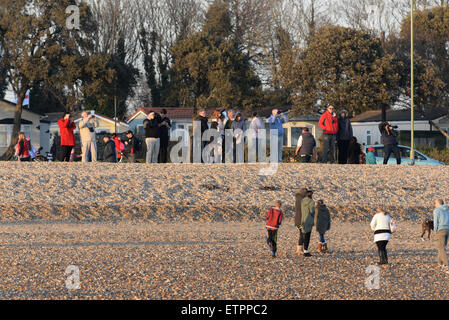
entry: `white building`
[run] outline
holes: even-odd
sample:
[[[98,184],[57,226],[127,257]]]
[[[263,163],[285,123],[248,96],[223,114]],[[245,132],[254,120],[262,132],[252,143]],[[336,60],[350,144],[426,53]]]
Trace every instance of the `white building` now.
[[[415,112],[414,122],[415,142],[416,146],[434,146],[438,144],[438,141],[442,141],[446,140],[446,145],[449,146],[449,142],[435,127],[430,124],[430,120],[449,133],[449,110],[442,108],[435,108],[425,112],[425,117]],[[379,125],[381,121],[381,110],[370,110],[351,119],[353,130],[353,134],[357,139],[359,143],[367,145],[376,144],[381,144],[381,134],[379,130]],[[394,126],[398,126],[397,130],[400,134],[400,139],[405,140],[409,136],[411,129],[411,114],[410,110],[387,110],[387,115],[386,119]]]

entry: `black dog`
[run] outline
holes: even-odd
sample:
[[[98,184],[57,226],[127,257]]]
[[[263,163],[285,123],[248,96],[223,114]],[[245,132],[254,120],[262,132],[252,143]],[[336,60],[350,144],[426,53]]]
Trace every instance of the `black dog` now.
[[[421,237],[422,241],[425,241],[424,236],[427,230],[428,234],[428,238],[430,241],[431,231],[434,230],[434,221],[427,218],[423,221],[422,226],[422,233]]]

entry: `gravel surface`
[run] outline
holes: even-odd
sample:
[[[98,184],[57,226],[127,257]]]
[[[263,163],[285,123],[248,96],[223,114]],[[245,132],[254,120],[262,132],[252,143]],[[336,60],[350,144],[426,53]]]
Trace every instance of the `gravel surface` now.
[[[449,276],[436,267],[436,250],[433,241],[421,242],[421,219],[431,215],[434,198],[446,198],[449,185],[449,170],[445,167],[303,165],[281,165],[275,176],[259,176],[260,165],[156,165],[31,163],[0,163],[0,273],[0,299],[449,299]],[[313,257],[307,258],[295,255],[298,233],[293,225],[294,207],[294,191],[307,185],[315,190],[314,199],[323,199],[330,209],[333,221],[332,228],[328,236],[331,253],[323,255],[316,252],[318,238],[316,233],[312,236]],[[398,223],[399,228],[388,247],[391,264],[380,272],[380,290],[366,289],[367,268],[378,260],[369,225],[371,216],[378,205],[384,205]],[[280,231],[278,258],[272,259],[265,241],[264,218],[268,209],[277,198],[283,200],[286,219]],[[76,266],[80,273],[80,289],[70,291],[66,285],[68,266]]]
[[[365,270],[377,261],[376,251],[368,225],[369,221],[358,223],[343,222],[334,225],[328,236],[330,252],[326,254],[318,254],[317,249],[318,236],[315,232],[312,237],[312,257],[295,256],[297,232],[291,219],[284,222],[279,234],[279,250],[277,259],[272,259],[265,241],[264,224],[255,222],[166,224],[146,223],[135,221],[82,223],[48,222],[0,224],[0,274],[0,299],[449,299],[449,276],[436,267],[436,250],[433,241],[422,242],[419,237],[420,225],[410,222],[401,222],[388,247],[390,263],[389,267],[380,271],[380,290],[368,290],[365,285],[368,275]],[[80,290],[68,290],[65,283],[69,275],[65,275],[66,268],[72,265],[79,268]]]
[[[109,220],[125,218],[134,218],[159,222],[168,221],[248,221],[264,217],[267,209],[277,198],[283,200],[286,213],[291,216],[294,210],[294,191],[306,185],[315,190],[315,199],[323,199],[338,220],[356,222],[370,217],[378,205],[384,205],[397,220],[421,220],[431,212],[435,198],[446,199],[449,186],[449,171],[447,167],[411,166],[320,165],[282,164],[274,176],[260,176],[259,170],[268,166],[242,165],[175,165],[115,164],[93,163],[83,165],[79,163],[32,163],[2,162],[0,168],[1,186],[0,221],[19,221],[42,220],[50,221]]]

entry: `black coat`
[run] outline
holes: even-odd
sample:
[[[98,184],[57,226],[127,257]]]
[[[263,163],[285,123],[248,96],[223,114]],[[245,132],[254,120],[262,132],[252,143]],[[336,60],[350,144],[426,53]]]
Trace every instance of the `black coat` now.
[[[340,117],[338,118],[339,130],[337,134],[337,140],[346,140],[346,141],[350,140],[353,136],[353,131],[351,122],[349,118],[345,117]]]
[[[117,161],[117,154],[115,144],[113,140],[111,138],[106,144],[104,150],[103,157],[103,161],[105,162],[116,163]]]
[[[360,156],[362,152],[361,150],[361,146],[359,143],[355,143],[351,142],[348,147],[348,164],[360,164]]]

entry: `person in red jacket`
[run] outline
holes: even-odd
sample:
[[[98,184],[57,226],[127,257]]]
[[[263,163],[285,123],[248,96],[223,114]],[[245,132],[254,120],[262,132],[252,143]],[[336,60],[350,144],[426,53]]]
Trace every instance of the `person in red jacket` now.
[[[71,117],[70,113],[65,113],[64,118],[59,120],[58,123],[60,130],[61,141],[62,153],[60,161],[69,162],[72,149],[76,146],[75,140],[75,136],[73,132],[76,128],[76,124],[70,119]]]
[[[275,207],[269,209],[268,213],[266,217],[267,241],[268,246],[269,246],[272,253],[272,257],[275,258],[277,249],[277,236],[278,230],[282,222],[283,217],[283,213],[281,209],[282,204],[280,200],[276,200]]]
[[[335,163],[334,157],[336,140],[336,136],[338,132],[339,128],[338,123],[338,119],[334,111],[334,107],[330,105],[325,113],[324,112],[319,121],[319,126],[323,131],[323,147],[324,147],[323,151],[322,162],[327,164],[328,158],[329,154],[329,159],[331,163]]]
[[[31,161],[31,156],[30,154],[31,146],[24,133],[20,131],[18,138],[18,143],[16,146],[16,153],[19,162],[27,162]]]
[[[122,157],[122,153],[125,151],[125,145],[117,135],[118,134],[114,133],[112,134],[112,138],[115,144],[117,156],[117,162],[121,162]]]

